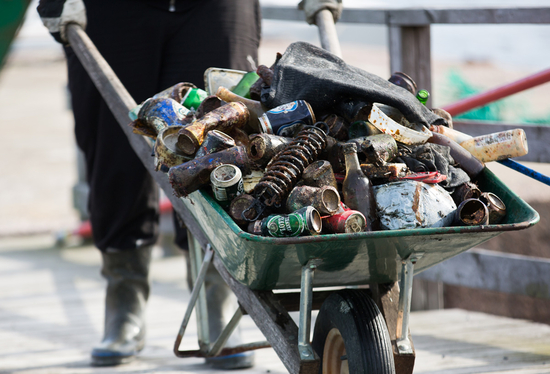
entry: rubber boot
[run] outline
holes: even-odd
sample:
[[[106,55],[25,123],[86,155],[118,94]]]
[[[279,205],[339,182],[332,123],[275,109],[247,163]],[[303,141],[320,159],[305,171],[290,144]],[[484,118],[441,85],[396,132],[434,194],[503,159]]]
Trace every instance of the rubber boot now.
[[[219,336],[224,328],[233,316],[238,307],[238,303],[236,297],[211,263],[206,274],[204,286],[205,288],[208,314],[209,332],[210,343],[213,343]],[[206,363],[218,370],[229,370],[251,368],[254,364],[254,352],[248,351],[232,355],[206,358]],[[234,347],[242,344],[239,326],[237,327],[226,343],[225,347]],[[187,279],[190,290],[192,289],[192,284],[189,258],[186,252],[186,258],[188,266],[188,275]]]
[[[110,249],[102,253],[103,259],[102,275],[106,278],[107,283],[104,336],[102,342],[92,350],[92,366],[112,366],[126,363],[132,361],[139,351],[143,349],[145,341],[145,330],[144,311],[150,288],[148,278],[149,266],[151,259],[151,247],[142,247],[137,249],[121,251]]]

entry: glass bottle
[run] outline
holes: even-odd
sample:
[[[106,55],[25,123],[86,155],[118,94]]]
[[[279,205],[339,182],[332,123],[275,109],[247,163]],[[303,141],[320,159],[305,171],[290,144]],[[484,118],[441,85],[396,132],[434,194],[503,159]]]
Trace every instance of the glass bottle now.
[[[259,119],[265,112],[269,110],[262,105],[260,101],[245,98],[241,96],[237,95],[233,92],[224,87],[220,87],[215,95],[224,101],[228,102],[242,102],[248,109],[250,113],[247,129],[249,133],[260,133],[260,124]]]
[[[373,231],[378,229],[378,225],[376,211],[376,205],[372,183],[364,174],[361,170],[357,154],[357,147],[355,143],[346,143],[343,147],[344,157],[345,155],[346,173],[342,187],[344,202],[350,209],[359,211],[365,216],[367,223],[365,231]]]
[[[424,89],[422,89],[418,91],[416,95],[417,99],[424,105],[426,105],[430,95],[428,91]]]

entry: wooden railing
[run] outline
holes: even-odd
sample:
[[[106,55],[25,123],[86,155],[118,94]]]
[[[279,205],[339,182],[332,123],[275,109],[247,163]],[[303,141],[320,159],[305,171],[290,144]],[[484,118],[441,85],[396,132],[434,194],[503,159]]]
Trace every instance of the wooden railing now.
[[[431,24],[550,24],[550,7],[524,8],[429,9],[344,9],[340,23],[354,23],[387,25],[389,32],[390,72],[402,71],[412,76],[418,85],[431,91],[432,84],[431,73]],[[530,296],[550,300],[550,260],[478,249],[472,249],[419,274],[414,278],[438,282],[427,286],[422,291],[430,294],[431,301],[426,303],[428,308],[442,307],[441,283]],[[537,126],[481,122],[477,121],[454,121],[454,127],[458,130],[474,136],[520,127],[526,131],[530,153],[516,160],[546,163],[550,163],[550,126]],[[306,22],[303,12],[291,7],[262,7],[264,19]]]

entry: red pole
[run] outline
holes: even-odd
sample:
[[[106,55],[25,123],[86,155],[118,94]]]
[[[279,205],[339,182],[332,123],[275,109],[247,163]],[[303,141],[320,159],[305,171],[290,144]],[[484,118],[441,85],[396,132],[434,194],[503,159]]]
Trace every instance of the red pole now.
[[[484,93],[478,94],[449,105],[443,108],[453,116],[466,112],[470,110],[484,105],[522,91],[545,83],[550,81],[550,69],[548,69],[517,81],[491,90]]]

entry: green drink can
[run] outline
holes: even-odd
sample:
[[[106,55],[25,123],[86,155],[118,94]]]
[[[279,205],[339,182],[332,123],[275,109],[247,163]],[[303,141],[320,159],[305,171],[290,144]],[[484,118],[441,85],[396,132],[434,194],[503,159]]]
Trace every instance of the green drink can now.
[[[266,236],[281,237],[293,237],[303,235],[311,235],[320,234],[322,227],[322,223],[320,215],[316,209],[311,206],[308,206],[289,214],[271,215],[260,221],[255,222],[256,226],[260,226],[261,233]]]
[[[188,109],[192,109],[196,110],[200,105],[204,99],[208,96],[206,91],[198,88],[189,88],[186,93],[182,100],[181,104]]]

